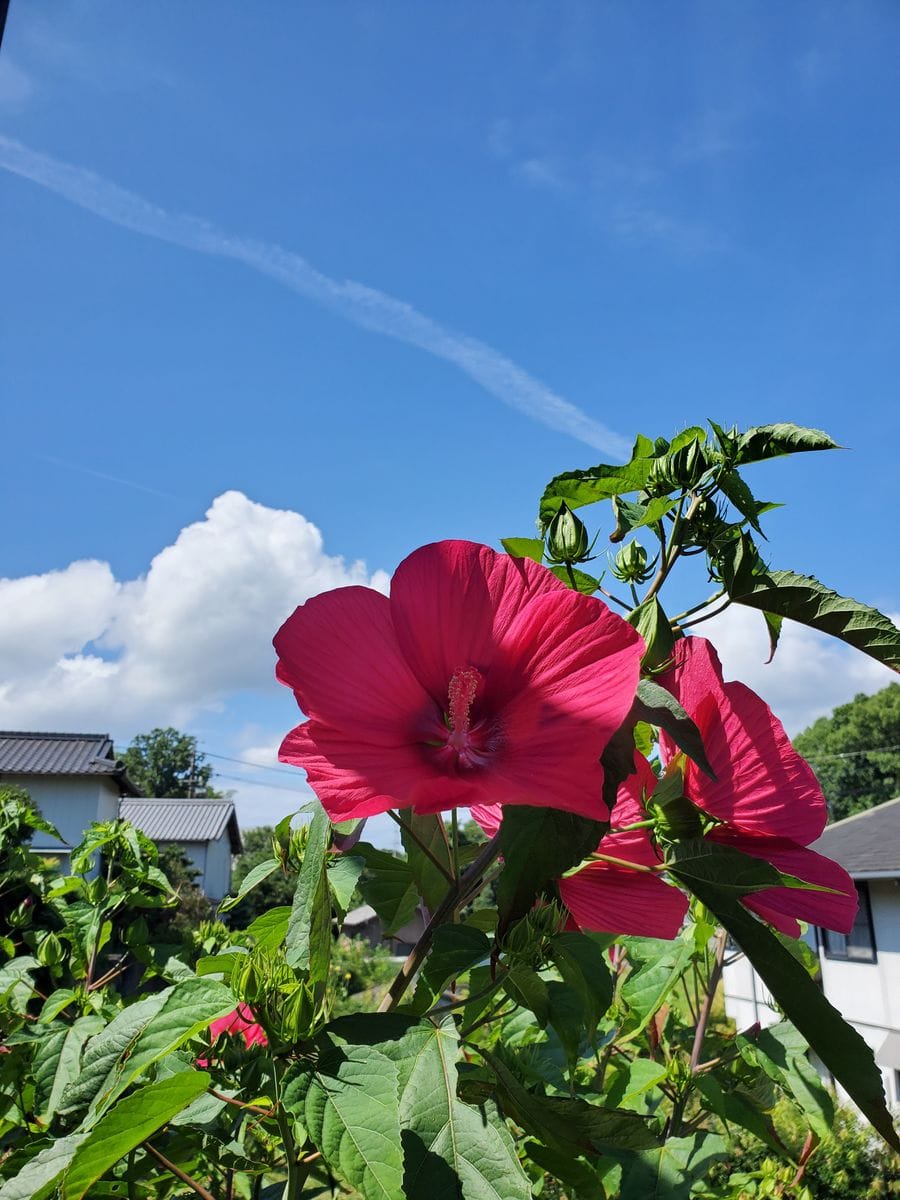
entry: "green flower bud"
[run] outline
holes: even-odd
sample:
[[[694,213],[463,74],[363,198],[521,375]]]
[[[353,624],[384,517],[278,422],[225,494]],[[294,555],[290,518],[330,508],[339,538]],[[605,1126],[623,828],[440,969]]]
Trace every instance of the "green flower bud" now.
[[[551,561],[558,563],[578,563],[588,560],[591,547],[587,529],[583,522],[563,503],[550,525],[547,536],[547,553]]]
[[[633,541],[622,546],[617,553],[612,568],[613,575],[621,582],[630,583],[643,583],[647,581],[652,573],[655,563],[649,564],[647,552],[639,542]]]
[[[696,486],[709,468],[710,464],[703,445],[698,439],[680,448],[673,453],[661,457],[653,463],[647,485],[647,490],[651,495],[660,496],[676,489],[690,489]]]

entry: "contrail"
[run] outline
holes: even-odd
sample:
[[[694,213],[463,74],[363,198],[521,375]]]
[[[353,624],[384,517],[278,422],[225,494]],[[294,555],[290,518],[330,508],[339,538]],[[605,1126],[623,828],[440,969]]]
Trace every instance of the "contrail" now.
[[[47,189],[106,220],[139,233],[207,255],[236,260],[337,313],[357,325],[414,346],[457,367],[496,398],[536,420],[617,458],[628,458],[629,443],[542,384],[507,357],[482,342],[441,325],[404,302],[356,281],[331,279],[300,256],[274,244],[233,236],[199,218],[171,213],[88,170],[46,156],[0,134],[0,166]]]
[[[76,471],[102,480],[122,485],[149,494],[166,499],[177,500],[181,498],[169,492],[164,491],[127,479],[96,470],[78,463],[43,454],[36,454],[35,458],[53,465]]]

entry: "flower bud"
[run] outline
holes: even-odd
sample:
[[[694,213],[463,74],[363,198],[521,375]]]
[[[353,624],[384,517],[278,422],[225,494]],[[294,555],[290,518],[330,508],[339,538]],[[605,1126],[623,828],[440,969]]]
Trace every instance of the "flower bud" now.
[[[709,468],[709,462],[702,443],[695,439],[674,452],[659,458],[655,461],[651,470],[647,486],[648,492],[652,495],[663,495],[675,489],[690,489],[696,486]]]
[[[563,503],[550,525],[547,536],[547,552],[550,559],[557,563],[577,563],[586,561],[590,553],[590,541],[586,527],[582,521]]]
[[[652,571],[652,564],[648,570],[648,559],[647,552],[639,542],[633,541],[621,547],[616,555],[612,569],[614,575],[620,582],[631,583],[645,583]]]

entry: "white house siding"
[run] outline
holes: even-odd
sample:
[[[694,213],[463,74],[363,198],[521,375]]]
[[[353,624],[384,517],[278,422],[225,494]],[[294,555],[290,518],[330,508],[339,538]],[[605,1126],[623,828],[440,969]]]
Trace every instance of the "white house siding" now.
[[[819,951],[823,990],[830,1001],[857,1030],[877,1056],[891,1032],[900,1030],[900,879],[867,879],[876,954],[876,962],[826,958],[823,949]],[[765,1003],[770,998],[764,984],[744,957],[725,968],[723,982],[726,1011],[742,1030],[758,1020],[763,1026],[781,1019],[776,1010]],[[900,1105],[900,1063],[880,1063],[888,1102]],[[839,1086],[838,1092],[846,1099],[846,1095]]]
[[[219,838],[207,844],[206,863],[203,885],[203,890],[213,903],[218,903],[230,892],[231,882],[232,851],[227,828]]]
[[[58,849],[68,850],[80,842],[92,822],[114,820],[118,814],[120,790],[118,783],[95,776],[76,776],[4,775],[4,782],[24,788],[44,818],[58,829],[62,838],[62,844],[40,831],[33,839],[33,849],[54,852]]]

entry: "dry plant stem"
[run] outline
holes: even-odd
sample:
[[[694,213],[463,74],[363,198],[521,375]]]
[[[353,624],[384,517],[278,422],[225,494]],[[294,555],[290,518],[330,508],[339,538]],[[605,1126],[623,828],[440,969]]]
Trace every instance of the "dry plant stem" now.
[[[379,1006],[378,1012],[391,1011],[401,1000],[431,947],[435,930],[478,891],[487,869],[499,853],[499,834],[488,842],[464,874],[454,883],[430,919],[423,933],[403,964]]]
[[[142,1143],[145,1150],[167,1170],[204,1200],[215,1200],[214,1196],[196,1180],[167,1158],[147,1141]]]
[[[718,984],[722,974],[726,940],[726,932],[720,929],[716,935],[715,960],[707,985],[695,1033],[690,1062],[690,1068],[692,1075],[696,1072],[700,1063],[704,1039]]]
[[[215,1098],[221,1100],[228,1104],[242,1109],[251,1111],[263,1116],[268,1117],[273,1115],[273,1109],[267,1109],[245,1102],[241,1101],[210,1088],[207,1092]]]

